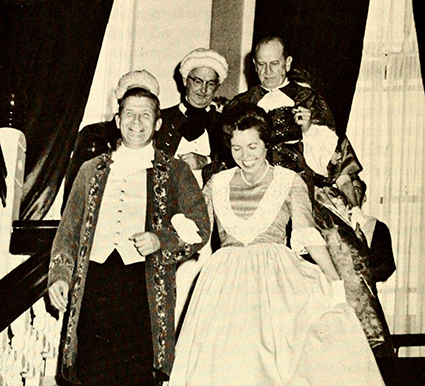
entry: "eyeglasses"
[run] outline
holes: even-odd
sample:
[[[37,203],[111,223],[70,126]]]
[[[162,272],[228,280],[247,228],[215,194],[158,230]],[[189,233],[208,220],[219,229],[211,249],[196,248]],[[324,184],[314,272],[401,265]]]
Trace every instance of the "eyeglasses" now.
[[[197,88],[201,88],[204,84],[208,87],[206,88],[212,89],[216,88],[218,85],[219,84],[217,80],[204,80],[198,77],[196,77],[188,76],[196,87]]]

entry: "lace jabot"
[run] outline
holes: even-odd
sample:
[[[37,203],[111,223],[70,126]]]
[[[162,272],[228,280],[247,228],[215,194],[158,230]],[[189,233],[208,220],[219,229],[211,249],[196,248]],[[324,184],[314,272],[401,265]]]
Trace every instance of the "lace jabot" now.
[[[230,197],[230,183],[237,169],[237,167],[222,172],[214,176],[213,185],[212,189],[214,210],[225,231],[245,245],[253,242],[256,238],[270,227],[276,218],[281,208],[287,197],[293,183],[295,172],[276,166],[273,171],[274,173],[273,179],[266,191],[257,208],[251,217],[244,219],[236,215],[231,206]]]

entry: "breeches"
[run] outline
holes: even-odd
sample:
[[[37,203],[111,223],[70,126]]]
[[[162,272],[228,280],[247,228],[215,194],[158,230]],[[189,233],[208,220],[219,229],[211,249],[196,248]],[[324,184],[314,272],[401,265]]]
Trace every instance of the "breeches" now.
[[[90,261],[80,316],[77,331],[78,340],[77,371],[80,381],[85,385],[133,385],[137,384],[153,385],[153,356],[152,339],[145,276],[145,262],[125,265],[115,249],[103,264]]]

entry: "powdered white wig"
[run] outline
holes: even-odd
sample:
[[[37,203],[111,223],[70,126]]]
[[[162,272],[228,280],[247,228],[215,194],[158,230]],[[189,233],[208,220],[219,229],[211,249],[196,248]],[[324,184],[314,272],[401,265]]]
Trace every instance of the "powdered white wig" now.
[[[218,75],[220,84],[224,82],[228,74],[228,65],[227,61],[224,56],[221,55],[217,52],[211,49],[199,48],[186,55],[181,62],[180,68],[180,72],[184,81],[186,81],[186,79],[189,74],[193,69],[205,67],[213,69]]]
[[[115,95],[118,100],[122,98],[126,91],[132,88],[140,87],[146,89],[158,97],[160,91],[159,84],[156,78],[152,74],[145,70],[135,70],[127,73],[121,77],[119,81],[118,86],[115,92]]]

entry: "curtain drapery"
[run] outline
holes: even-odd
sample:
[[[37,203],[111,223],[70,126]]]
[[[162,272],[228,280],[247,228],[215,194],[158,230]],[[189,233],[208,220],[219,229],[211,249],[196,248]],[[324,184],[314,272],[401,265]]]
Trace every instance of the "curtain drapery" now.
[[[416,31],[418,40],[419,54],[421,65],[422,80],[425,88],[425,75],[424,77],[425,71],[425,19],[424,4],[423,0],[413,0],[413,9]]]
[[[136,10],[137,4],[137,0],[120,0],[114,2],[111,11],[108,24],[106,28],[89,95],[80,127],[84,127],[85,125],[112,119],[117,109],[117,104],[114,93],[120,78],[123,74],[136,69],[135,66],[136,48],[134,43],[136,39],[135,33],[138,20]]]
[[[200,1],[196,0],[166,0],[158,2],[152,2],[136,0],[115,0],[112,7],[103,39],[102,45],[93,78],[83,117],[79,124],[80,129],[87,125],[110,120],[116,112],[118,107],[114,92],[121,76],[130,71],[145,69],[153,74],[157,79],[160,85],[160,99],[162,107],[167,107],[178,102],[180,98],[175,79],[177,65],[184,55],[196,48],[209,46],[211,13],[211,0]],[[45,218],[59,219],[63,195],[60,191]]]
[[[392,333],[425,333],[425,266],[424,262],[425,198],[425,140],[424,136],[425,120],[425,98],[421,75],[417,40],[411,0],[371,0],[364,41],[363,56],[347,132],[364,168],[361,177],[368,184],[366,211],[387,224],[392,234],[393,248],[397,266],[396,272],[387,282],[380,286],[380,297]],[[409,349],[416,354],[418,349]]]
[[[7,77],[0,78],[15,96],[19,111],[19,123],[16,127],[24,132],[27,142],[26,167],[20,218],[24,220],[41,220],[48,210],[55,197],[67,167],[70,154],[73,148],[92,80],[113,0],[98,0],[94,1],[78,0],[59,1],[55,0],[31,1],[20,1],[16,0],[3,3],[6,13],[2,15],[2,24],[1,38],[8,42]]]

